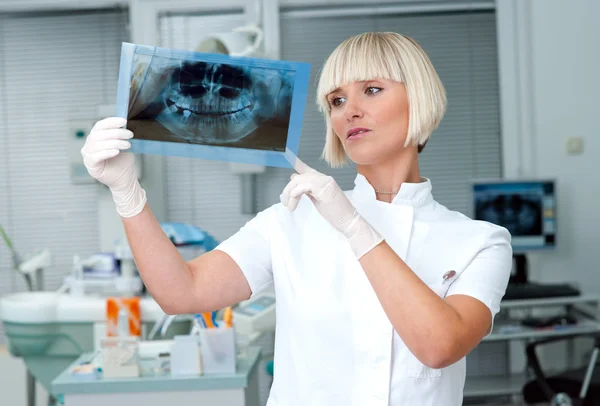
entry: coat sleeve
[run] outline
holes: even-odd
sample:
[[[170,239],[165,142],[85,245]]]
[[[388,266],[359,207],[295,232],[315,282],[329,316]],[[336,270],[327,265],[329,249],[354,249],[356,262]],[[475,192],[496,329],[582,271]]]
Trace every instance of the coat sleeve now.
[[[233,235],[218,245],[215,249],[219,250],[227,254],[237,263],[247,280],[252,291],[252,296],[256,295],[272,284],[273,278],[270,236],[269,230],[272,223],[270,220],[273,215],[273,208],[268,208],[260,213],[251,220],[246,223],[242,228]]]
[[[449,287],[446,296],[457,294],[467,295],[476,298],[489,308],[493,319],[500,309],[500,303],[505,293],[512,267],[512,251],[510,234],[505,228],[489,224],[491,225],[483,246],[456,280]]]

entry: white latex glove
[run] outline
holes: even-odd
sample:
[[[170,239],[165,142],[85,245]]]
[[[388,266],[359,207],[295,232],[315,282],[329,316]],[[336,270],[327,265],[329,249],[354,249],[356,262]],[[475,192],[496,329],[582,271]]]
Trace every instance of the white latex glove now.
[[[290,181],[280,197],[282,204],[292,211],[296,209],[302,195],[306,194],[312,201],[318,211],[329,223],[346,237],[349,241],[352,249],[358,259],[382,242],[383,238],[356,210],[334,179],[311,168],[298,159],[295,168],[298,174],[293,174]]]
[[[97,122],[87,137],[81,152],[84,164],[91,176],[109,188],[115,202],[117,211],[122,218],[133,217],[141,212],[146,203],[146,193],[139,183],[135,167],[135,156],[131,153],[122,153],[121,151],[131,148],[128,140],[134,136],[130,130],[125,129],[126,119],[117,117],[110,117]]]

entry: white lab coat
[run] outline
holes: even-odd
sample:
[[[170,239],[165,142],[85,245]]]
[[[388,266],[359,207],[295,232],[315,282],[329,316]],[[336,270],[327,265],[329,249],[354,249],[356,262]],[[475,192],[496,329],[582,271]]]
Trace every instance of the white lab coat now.
[[[378,406],[391,405],[396,406],[461,405],[465,376],[465,359],[443,369],[432,369],[425,366],[410,352],[393,328],[364,272],[345,238],[317,212],[309,199],[305,196],[293,213],[279,203],[263,211],[217,248],[229,254],[243,270],[254,295],[274,282],[277,316],[273,383],[267,406]],[[354,189],[346,193],[357,209],[419,277],[439,295],[464,294],[479,299],[496,315],[507,284],[512,263],[510,235],[506,229],[484,222],[472,220],[437,203],[432,197],[430,180],[425,178],[418,184],[404,184],[391,204],[377,201],[373,187],[359,173]],[[444,279],[448,271],[455,271],[453,277]]]

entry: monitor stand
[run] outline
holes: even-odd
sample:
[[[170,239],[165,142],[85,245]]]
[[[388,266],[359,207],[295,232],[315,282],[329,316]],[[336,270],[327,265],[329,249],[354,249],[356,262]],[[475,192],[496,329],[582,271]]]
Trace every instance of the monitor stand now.
[[[549,298],[567,296],[576,296],[580,295],[580,290],[568,284],[562,283],[538,283],[529,281],[528,270],[528,263],[526,254],[513,254],[513,267],[505,295],[503,300],[522,299],[532,299]]]
[[[528,277],[528,265],[527,258],[525,254],[513,254],[513,264],[515,268],[515,272],[511,274],[510,278],[509,283],[514,284],[525,284],[529,282]]]

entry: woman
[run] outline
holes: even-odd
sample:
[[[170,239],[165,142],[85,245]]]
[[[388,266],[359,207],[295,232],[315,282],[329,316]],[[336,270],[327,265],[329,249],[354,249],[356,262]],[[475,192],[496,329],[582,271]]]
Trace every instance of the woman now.
[[[394,33],[367,33],[344,40],[326,61],[319,80],[317,99],[327,127],[324,157],[332,166],[340,166],[348,156],[358,167],[354,190],[344,193],[333,179],[297,161],[295,174],[281,195],[281,203],[264,210],[216,249],[186,263],[164,234],[146,204],[145,193],[136,180],[132,154],[120,154],[133,134],[121,128],[125,121],[114,117],[98,122],[81,151],[91,176],[110,186],[141,275],[150,292],[167,313],[199,313],[238,303],[274,283],[277,297],[277,327],[275,349],[275,376],[268,404],[272,406],[303,405],[460,405],[465,382],[465,356],[489,333],[508,281],[512,259],[509,233],[504,228],[470,219],[437,203],[432,197],[430,180],[421,176],[417,157],[446,110],[445,91],[426,54],[413,39]]]

